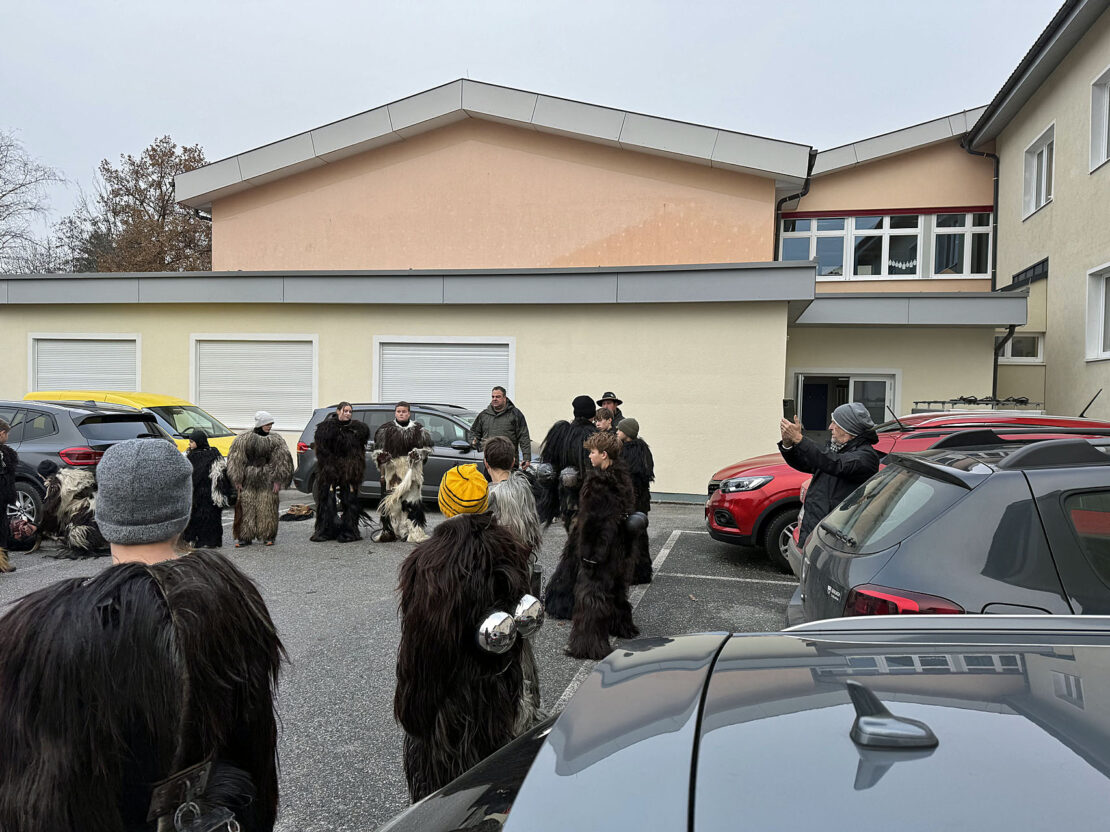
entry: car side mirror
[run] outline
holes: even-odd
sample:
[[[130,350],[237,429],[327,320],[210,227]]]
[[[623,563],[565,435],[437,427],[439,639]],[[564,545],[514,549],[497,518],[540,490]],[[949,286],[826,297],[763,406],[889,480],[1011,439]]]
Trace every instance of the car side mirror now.
[[[466,441],[457,439],[452,442],[450,446],[452,449],[460,453],[463,453],[471,450],[471,445]]]

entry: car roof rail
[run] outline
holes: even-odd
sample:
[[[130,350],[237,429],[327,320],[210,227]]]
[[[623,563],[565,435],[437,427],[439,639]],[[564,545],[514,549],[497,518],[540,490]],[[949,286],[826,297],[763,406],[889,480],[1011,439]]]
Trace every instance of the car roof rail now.
[[[1012,428],[1000,426],[962,430],[949,434],[931,446],[929,450],[961,448],[980,448],[1013,445],[1026,445],[1032,442],[1047,441],[1041,437],[1048,435],[1057,437],[1074,435],[1088,437],[1110,437],[1110,429],[1100,428],[1055,428],[1048,426],[1016,426]],[[1018,438],[1006,438],[1000,434],[1010,437]]]
[[[1110,465],[1110,456],[1089,441],[1077,438],[1062,439],[1046,440],[1026,445],[998,462],[997,467],[1004,470],[1013,470],[1043,467],[1056,467],[1072,465]]]
[[[950,630],[959,632],[984,631],[1027,630],[1073,632],[1089,631],[1103,633],[1110,632],[1110,616],[1094,615],[1015,615],[965,614],[961,615],[915,615],[859,616],[825,619],[795,625],[782,631],[789,634],[837,634],[868,631],[924,631]]]

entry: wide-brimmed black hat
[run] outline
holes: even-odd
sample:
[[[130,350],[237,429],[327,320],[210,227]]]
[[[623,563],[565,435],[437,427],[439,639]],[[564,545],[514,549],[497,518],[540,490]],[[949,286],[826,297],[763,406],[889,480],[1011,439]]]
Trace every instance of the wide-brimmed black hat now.
[[[612,392],[605,392],[600,399],[596,400],[596,404],[601,407],[605,401],[610,400],[614,401],[618,407],[624,403]]]

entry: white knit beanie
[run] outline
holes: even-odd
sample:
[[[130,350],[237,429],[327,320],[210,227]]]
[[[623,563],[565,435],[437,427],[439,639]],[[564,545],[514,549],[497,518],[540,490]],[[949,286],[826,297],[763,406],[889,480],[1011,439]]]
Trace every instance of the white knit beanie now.
[[[274,423],[274,417],[269,413],[265,411],[257,411],[254,417],[255,423],[255,428],[259,428],[265,425]]]

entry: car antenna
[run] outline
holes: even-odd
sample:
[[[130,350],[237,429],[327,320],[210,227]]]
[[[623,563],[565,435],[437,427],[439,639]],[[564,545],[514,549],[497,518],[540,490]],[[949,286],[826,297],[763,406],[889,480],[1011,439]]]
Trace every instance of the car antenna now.
[[[906,431],[907,429],[903,423],[902,423],[897,415],[890,406],[889,404],[885,407],[891,414],[901,430]]]
[[[1086,407],[1082,411],[1079,415],[1079,418],[1083,418],[1087,411],[1102,392],[1104,388],[1100,388],[1098,392],[1092,398]]]

